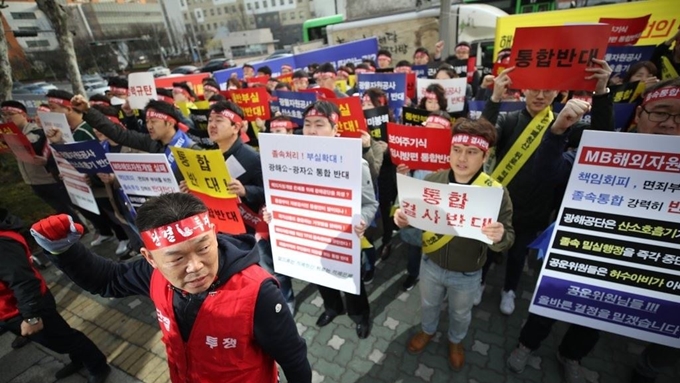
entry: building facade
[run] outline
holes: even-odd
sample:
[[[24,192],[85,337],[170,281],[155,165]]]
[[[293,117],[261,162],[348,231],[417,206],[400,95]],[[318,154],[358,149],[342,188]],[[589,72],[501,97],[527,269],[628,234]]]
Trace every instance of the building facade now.
[[[39,10],[35,2],[30,0],[18,0],[16,1],[5,1],[5,7],[1,11],[4,18],[10,31],[16,31],[19,36],[15,37],[19,47],[27,54],[38,52],[43,52],[57,50],[59,46],[56,36],[50,23],[45,14]],[[20,32],[34,32],[37,36],[25,37],[21,36]]]

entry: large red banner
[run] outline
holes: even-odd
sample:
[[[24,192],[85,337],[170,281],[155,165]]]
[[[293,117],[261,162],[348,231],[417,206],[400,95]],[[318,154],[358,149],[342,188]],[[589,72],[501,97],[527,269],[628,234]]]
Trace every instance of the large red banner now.
[[[173,88],[173,83],[180,82],[187,82],[193,88],[194,92],[197,96],[203,96],[203,90],[202,79],[209,77],[210,73],[197,73],[199,74],[194,74],[172,77],[162,77],[154,79],[156,88]]]
[[[337,126],[340,137],[357,138],[361,138],[361,132],[367,132],[367,124],[363,112],[360,99],[357,97],[347,97],[343,98],[332,98],[326,100],[337,105],[340,111],[340,113]]]
[[[610,46],[618,46],[635,45],[647,27],[651,14],[637,18],[628,18],[624,19],[610,18],[600,18],[599,23],[609,24],[611,27],[611,34],[608,42]]]
[[[401,164],[405,164],[412,170],[429,170],[434,171],[444,169],[449,167],[449,158],[451,147],[451,141],[452,135],[450,129],[427,128],[423,127],[402,125],[394,123],[387,123],[388,142],[392,162],[397,165]]]

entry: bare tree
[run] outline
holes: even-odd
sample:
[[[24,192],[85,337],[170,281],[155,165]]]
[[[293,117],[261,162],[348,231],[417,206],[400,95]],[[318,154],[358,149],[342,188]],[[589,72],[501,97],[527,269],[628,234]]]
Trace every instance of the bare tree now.
[[[46,15],[55,31],[58,43],[65,54],[66,58],[65,62],[68,74],[72,85],[73,93],[78,94],[85,94],[73,42],[72,36],[68,28],[68,15],[59,3],[58,5],[56,0],[36,0],[38,8]]]
[[[12,72],[9,57],[9,50],[7,41],[4,30],[0,35],[0,89],[3,91],[0,91],[0,102],[11,99],[12,95],[12,87],[13,83],[11,74]],[[0,25],[2,25],[1,21]]]

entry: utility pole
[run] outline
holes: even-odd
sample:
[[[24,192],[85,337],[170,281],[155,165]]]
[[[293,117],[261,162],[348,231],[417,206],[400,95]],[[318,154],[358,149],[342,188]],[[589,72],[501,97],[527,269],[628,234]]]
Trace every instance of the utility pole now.
[[[439,28],[439,37],[440,41],[444,41],[444,46],[441,55],[442,60],[445,60],[449,55],[451,44],[450,38],[451,18],[451,12],[452,0],[441,0],[440,3]]]

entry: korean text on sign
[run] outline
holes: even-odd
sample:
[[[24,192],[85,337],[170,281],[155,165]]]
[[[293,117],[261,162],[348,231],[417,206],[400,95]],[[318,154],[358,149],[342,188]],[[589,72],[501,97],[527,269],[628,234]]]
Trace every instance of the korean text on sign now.
[[[449,167],[449,157],[451,149],[451,129],[446,129],[430,128],[401,125],[393,123],[388,123],[387,127],[388,137],[388,142],[391,158],[394,164],[404,164],[413,170],[430,170],[434,171],[444,169]]]
[[[175,159],[181,172],[185,179],[187,187],[192,191],[202,193],[214,197],[224,197],[235,198],[235,195],[228,190],[228,184],[232,181],[222,154],[219,150],[195,150],[175,147],[171,147]]]
[[[342,137],[357,138],[361,137],[361,132],[367,132],[367,124],[363,113],[360,99],[357,97],[346,97],[344,98],[328,99],[328,101],[337,105],[340,112],[337,126],[338,134]]]
[[[269,95],[265,87],[253,88],[239,89],[230,91],[230,94],[233,101],[242,108],[246,121],[254,121],[257,119],[267,120],[271,118],[269,102]]]

